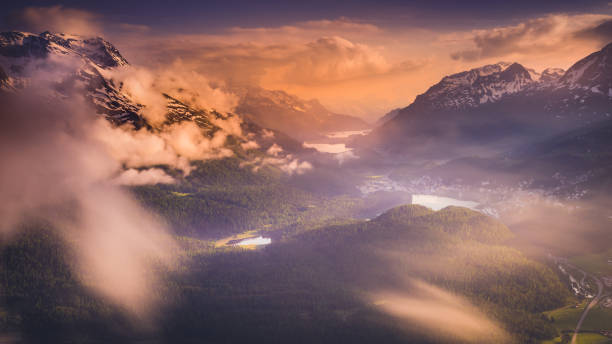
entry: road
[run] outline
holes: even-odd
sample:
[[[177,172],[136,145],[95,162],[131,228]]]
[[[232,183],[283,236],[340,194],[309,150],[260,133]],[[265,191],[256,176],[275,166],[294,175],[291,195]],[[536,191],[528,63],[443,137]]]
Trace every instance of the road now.
[[[597,285],[598,289],[596,296],[591,300],[585,308],[579,320],[575,329],[572,337],[571,344],[577,344],[577,336],[583,323],[589,312],[597,303],[601,300],[604,287],[603,283],[595,276],[586,272],[571,264],[564,262],[564,264],[570,267],[579,271],[583,274],[583,279],[582,277],[581,283],[584,287],[585,280],[587,276],[592,277],[595,281]]]

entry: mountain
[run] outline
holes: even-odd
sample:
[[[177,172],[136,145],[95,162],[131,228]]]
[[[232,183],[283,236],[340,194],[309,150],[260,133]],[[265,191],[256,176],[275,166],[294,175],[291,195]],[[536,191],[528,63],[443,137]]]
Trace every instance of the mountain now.
[[[561,85],[573,89],[581,88],[590,90],[595,93],[603,93],[612,96],[612,43],[605,47],[600,51],[594,53],[584,58],[573,65],[563,76],[559,81]]]
[[[1,32],[0,37],[0,91],[9,92],[17,92],[30,84],[33,77],[42,71],[56,71],[67,69],[72,73],[60,84],[52,88],[61,97],[68,97],[74,89],[74,85],[80,85],[78,89],[99,115],[104,117],[115,125],[131,125],[136,129],[143,128],[154,129],[143,115],[144,106],[133,100],[121,85],[104,75],[118,68],[130,68],[129,63],[111,43],[100,37],[90,38],[59,33],[44,32],[39,35],[25,32]],[[167,101],[167,120],[160,126],[164,126],[183,121],[192,121],[200,127],[205,135],[211,136],[217,131],[221,129],[217,124],[219,120],[226,120],[232,117],[239,117],[244,137],[235,137],[227,143],[231,149],[246,153],[240,147],[248,141],[255,141],[259,147],[250,151],[258,151],[263,155],[274,144],[280,145],[282,152],[276,152],[281,156],[291,153],[308,152],[312,150],[303,148],[301,143],[279,131],[261,126],[250,118],[231,113],[221,113],[211,109],[196,108],[169,95],[163,94]]]
[[[378,119],[376,123],[376,126],[379,126],[384,124],[397,116],[401,110],[401,108],[397,108],[390,111]]]
[[[8,87],[8,75],[4,71],[1,66],[0,69],[0,86],[1,88],[5,88]]]
[[[558,68],[547,68],[540,73],[538,81],[543,84],[548,83],[554,83],[558,81],[565,73],[564,69]]]
[[[556,135],[522,145],[512,150],[488,157],[466,156],[400,173],[394,173],[393,177],[407,184],[423,179],[448,189],[472,190],[472,197],[486,199],[490,202],[495,202],[496,196],[505,201],[516,190],[527,190],[566,201],[588,201],[606,199],[612,190],[612,153],[609,148],[612,144],[612,119],[589,126],[585,126]]]
[[[100,37],[83,39],[82,37],[63,34],[54,34],[47,32],[36,35],[30,33],[18,32],[4,32],[0,34],[0,46],[2,49],[2,55],[9,57],[26,57],[45,58],[52,54],[59,54],[79,56],[88,60],[101,68],[115,67],[129,64],[114,46]]]
[[[216,242],[181,237],[177,250],[190,259],[177,259],[177,273],[167,273],[158,287],[164,308],[155,316],[159,330],[146,332],[139,330],[134,321],[124,320],[122,309],[94,296],[69,269],[70,258],[63,255],[65,244],[49,230],[35,228],[20,235],[1,252],[0,269],[4,277],[0,281],[7,307],[0,321],[4,328],[17,330],[32,342],[62,342],[74,340],[97,343],[101,337],[117,342],[149,341],[171,343],[464,343],[465,326],[449,326],[450,322],[467,318],[479,326],[467,326],[480,343],[536,343],[557,335],[552,322],[541,312],[563,306],[569,292],[550,268],[507,246],[507,239],[513,235],[506,226],[494,219],[464,208],[450,207],[436,212],[420,206],[408,205],[393,209],[370,221],[351,221],[309,229],[274,239],[273,244],[258,250],[233,247],[218,248]],[[406,308],[434,310],[421,318],[400,317],[386,311],[393,304],[407,304]],[[509,339],[498,333],[498,326],[503,328]]]
[[[516,63],[510,64],[502,62],[494,65],[489,65],[445,77],[437,84],[429,88],[426,92],[415,99],[413,106],[422,110],[445,110],[475,107],[481,104],[498,100],[504,95],[516,93],[533,81],[529,73],[524,67]]]
[[[74,63],[78,73],[73,76],[73,80],[83,83],[86,90],[85,96],[96,109],[98,113],[104,116],[113,123],[119,125],[129,122],[138,128],[144,126],[145,122],[140,112],[142,106],[131,101],[126,95],[122,93],[121,88],[102,76],[101,72],[116,67],[129,65],[127,61],[113,45],[101,38],[88,38],[45,32],[39,35],[23,32],[1,32],[0,37],[0,63],[7,72],[5,84],[13,89],[21,89],[27,85],[33,74],[37,73],[41,63],[48,63],[47,69],[54,70],[57,63],[57,69],[62,68],[62,60],[66,63]]]
[[[416,98],[413,103],[397,112],[396,116],[377,128],[369,136],[353,141],[353,146],[392,158],[401,156],[427,160],[455,158],[464,155],[484,154],[489,155],[510,150],[521,145],[583,126],[591,125],[607,119],[612,111],[612,43],[599,51],[590,55],[579,61],[566,71],[550,68],[537,73],[517,63],[501,63],[480,67],[445,77]]]
[[[239,96],[239,103],[235,110],[239,114],[252,121],[264,127],[275,129],[284,132],[297,139],[302,140],[315,137],[327,132],[357,130],[368,129],[368,124],[361,119],[353,116],[337,114],[330,111],[316,100],[304,100],[280,90],[268,90],[258,87],[232,88],[232,92]]]

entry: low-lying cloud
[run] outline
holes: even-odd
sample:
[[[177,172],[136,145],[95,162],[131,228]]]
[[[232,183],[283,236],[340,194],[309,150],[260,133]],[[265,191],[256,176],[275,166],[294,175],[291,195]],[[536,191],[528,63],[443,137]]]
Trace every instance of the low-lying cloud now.
[[[201,129],[194,122],[186,121],[165,126],[158,130],[153,132],[145,128],[136,131],[129,125],[121,127],[115,127],[104,119],[99,119],[93,129],[93,136],[102,143],[110,156],[120,163],[129,168],[135,168],[159,165],[167,165],[181,171],[186,175],[192,171],[191,161],[215,159],[232,156],[233,152],[224,146],[228,135],[225,131],[219,130],[210,137],[204,135]]]
[[[275,143],[269,147],[266,152],[268,156],[261,157],[256,157],[247,162],[242,162],[241,167],[250,167],[255,172],[256,172],[265,166],[273,166],[278,168],[289,175],[301,175],[313,169],[313,167],[311,163],[307,161],[302,161],[290,154],[285,154],[283,148]]]
[[[177,181],[173,177],[169,175],[163,170],[159,168],[152,168],[140,170],[130,168],[120,173],[120,175],[113,179],[112,182],[118,185],[134,185],[173,184]]]
[[[430,284],[414,279],[410,284],[410,292],[401,291],[379,292],[371,294],[371,301],[385,312],[394,317],[406,321],[411,330],[420,329],[424,336],[436,339],[442,339],[452,342],[480,343],[484,342],[505,343],[510,342],[510,337],[503,329],[467,300]]]
[[[197,109],[214,109],[220,112],[231,112],[237,104],[238,100],[236,96],[223,90],[219,87],[212,87],[210,80],[179,60],[174,61],[160,68],[147,68],[131,66],[110,70],[102,71],[103,75],[116,83],[122,85],[122,90],[127,94],[137,103],[144,105],[143,114],[151,124],[156,125],[163,123],[166,119],[168,100],[164,95],[168,95]],[[235,133],[236,126],[232,125]]]
[[[0,166],[0,215],[3,219],[0,229],[0,235],[8,239],[23,222],[40,220],[48,222],[62,235],[77,254],[76,271],[82,282],[104,298],[122,307],[133,314],[146,315],[156,303],[153,291],[157,286],[157,277],[153,272],[157,264],[168,267],[173,261],[174,242],[161,224],[126,193],[113,184],[112,180],[121,168],[120,164],[108,154],[103,144],[90,135],[96,126],[95,115],[83,99],[75,95],[69,98],[69,102],[47,96],[47,85],[41,82],[34,87],[15,94],[0,94],[3,106],[0,110],[0,157],[4,163]]]

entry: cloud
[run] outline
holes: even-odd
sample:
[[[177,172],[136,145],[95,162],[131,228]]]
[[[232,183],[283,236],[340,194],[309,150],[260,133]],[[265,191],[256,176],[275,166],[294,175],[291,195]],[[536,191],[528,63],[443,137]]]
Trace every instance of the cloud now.
[[[171,59],[180,56],[183,66],[206,75],[216,81],[225,81],[235,84],[288,83],[308,85],[326,83],[331,83],[376,75],[389,72],[393,67],[376,49],[365,44],[355,43],[339,36],[324,36],[304,42],[278,42],[270,44],[262,44],[258,42],[241,42],[234,44],[210,42],[202,38],[175,39],[167,44],[163,42],[153,43],[153,48],[164,45],[164,55],[153,58],[166,68]]]
[[[114,127],[105,120],[99,120],[94,135],[105,144],[111,156],[129,168],[135,168],[159,165],[167,165],[188,174],[192,171],[190,161],[216,159],[232,156],[233,152],[225,146],[228,136],[232,135],[243,140],[242,121],[239,117],[228,114],[235,106],[237,102],[236,96],[223,90],[219,87],[213,87],[209,79],[186,66],[178,60],[160,69],[128,66],[112,70],[102,71],[103,75],[122,87],[123,92],[136,103],[143,105],[142,114],[154,129],[143,128],[135,131],[131,126]],[[188,116],[190,112],[205,111],[206,119],[220,130],[201,129],[195,121],[185,121],[168,124],[167,119],[169,100],[166,95],[171,97],[191,107],[182,109]]]
[[[301,175],[313,169],[313,167],[311,163],[307,161],[301,161],[290,154],[284,154],[284,151],[282,147],[275,143],[267,149],[266,153],[269,156],[263,157],[257,157],[247,162],[241,163],[240,167],[252,167],[253,171],[257,171],[265,166],[273,166],[278,168],[289,175]]]
[[[9,24],[17,29],[38,33],[45,31],[58,32],[70,34],[76,34],[88,36],[96,36],[100,34],[102,27],[100,16],[88,11],[60,6],[59,5],[47,7],[27,7],[11,15],[9,19]]]
[[[316,98],[333,112],[350,114],[374,119],[394,108],[406,106],[419,94],[446,75],[501,60],[515,61],[537,70],[552,67],[567,68],[579,59],[600,48],[609,38],[609,16],[601,14],[553,14],[527,20],[514,24],[474,30],[443,28],[425,28],[410,24],[386,25],[346,17],[297,22],[287,25],[259,27],[229,27],[215,32],[187,34],[160,32],[152,34],[149,27],[116,22],[83,11],[56,6],[29,10],[37,15],[60,13],[71,22],[90,24],[90,32],[97,27],[117,46],[130,62],[149,67],[142,75],[126,75],[126,88],[130,88],[135,98],[146,100],[152,117],[162,119],[165,102],[156,91],[147,95],[147,90],[159,89],[174,90],[173,94],[184,100],[204,99],[207,105],[221,111],[234,105],[231,95],[219,96],[213,93],[222,93],[223,85],[254,85],[269,89],[280,89],[307,99]],[[179,78],[174,79],[173,70],[180,70]],[[191,94],[176,92],[186,88]],[[27,20],[38,24],[46,21]]]
[[[355,154],[352,150],[346,150],[348,151],[341,152],[334,155],[334,158],[338,161],[339,165],[341,165],[348,161],[352,160],[359,159],[359,156]]]
[[[151,31],[151,27],[146,25],[136,24],[122,23],[117,24],[117,25],[121,30],[125,32],[140,33],[148,33]]]
[[[338,36],[322,37],[317,40],[295,48],[295,51],[286,57],[286,65],[268,69],[263,78],[268,82],[275,82],[277,78],[278,82],[302,84],[318,84],[342,81],[384,73],[391,68],[390,64],[375,50],[363,44],[357,44]]]
[[[282,89],[306,99],[318,98],[334,112],[362,115],[379,115],[391,108],[406,105],[415,89],[426,88],[420,81],[423,77],[416,73],[423,73],[425,65],[429,63],[430,55],[413,56],[418,47],[413,40],[433,41],[430,33],[412,31],[396,33],[369,23],[346,18],[306,21],[278,27],[234,27],[214,33],[145,35],[141,34],[117,36],[117,46],[130,62],[162,71],[179,58],[184,68],[202,74],[213,83],[242,86],[246,85],[259,86],[268,89]]]
[[[246,142],[241,144],[242,149],[247,150],[251,150],[260,148],[259,144],[257,142],[253,141],[248,141]]]
[[[603,45],[608,44],[612,42],[612,20],[608,20],[596,26],[577,31],[574,35],[577,39],[593,40]]]
[[[528,20],[512,26],[495,27],[490,29],[472,31],[470,39],[475,47],[458,51],[451,54],[452,59],[471,61],[490,58],[502,58],[514,54],[538,54],[554,52],[558,53],[584,43],[580,38],[584,38],[609,34],[609,25],[602,24],[602,20],[609,20],[610,16],[589,14],[578,15],[556,14]]]
[[[118,176],[111,181],[118,185],[137,185],[160,184],[172,184],[176,182],[174,178],[166,174],[162,169],[156,168],[144,169],[146,170],[129,169],[124,171]]]
[[[150,166],[167,165],[189,174],[192,161],[230,156],[234,152],[224,147],[228,135],[242,136],[240,121],[237,117],[220,115],[212,120],[220,129],[209,135],[193,122],[187,121],[136,130],[129,126],[116,127],[96,114],[84,97],[86,84],[75,82],[76,73],[82,66],[79,60],[67,58],[36,60],[23,66],[23,75],[27,80],[19,91],[11,94],[0,93],[3,106],[0,110],[0,157],[4,163],[0,167],[0,215],[3,219],[0,230],[3,239],[9,238],[24,221],[41,220],[53,226],[77,254],[77,260],[73,265],[82,282],[102,297],[136,315],[147,315],[156,305],[155,289],[159,287],[156,271],[170,267],[174,262],[175,243],[166,228],[117,186],[175,182],[164,170]],[[199,76],[185,75],[178,71],[176,77],[164,74],[146,79],[149,83],[137,78],[146,113],[157,106],[154,91],[164,90],[198,106],[209,105],[219,99],[228,99],[205,84]],[[192,81],[197,91],[182,90]]]
[[[381,28],[373,24],[344,17],[335,19],[324,19],[298,22],[291,25],[287,25],[276,27],[256,27],[252,28],[244,27],[233,27],[228,30],[229,33],[236,35],[247,36],[259,39],[264,38],[268,39],[272,38],[276,41],[286,41],[288,36],[299,37],[306,40],[311,40],[318,37],[328,35],[352,35],[375,34],[383,31]]]
[[[436,338],[441,337],[446,341],[453,342],[488,342],[503,343],[510,342],[509,336],[503,329],[467,300],[437,287],[418,280],[413,280],[411,284],[411,291],[378,292],[371,295],[370,300],[385,312],[399,319],[406,321],[406,325],[422,330],[424,336]]]
[[[127,194],[110,182],[121,167],[106,151],[103,145],[90,135],[96,125],[94,112],[78,94],[71,94],[67,101],[57,97],[49,97],[48,88],[55,85],[44,80],[33,80],[32,87],[15,94],[1,94],[2,107],[0,111],[0,157],[3,162],[0,168],[0,215],[3,219],[0,230],[3,239],[8,239],[21,224],[41,220],[49,224],[63,236],[77,255],[77,261],[69,263],[85,285],[109,301],[134,314],[145,317],[157,301],[153,291],[158,287],[157,275],[153,273],[154,267],[169,266],[173,263],[174,242],[163,225],[158,222]]]
[[[156,132],[152,132],[145,128],[134,130],[131,126],[114,127],[106,120],[100,118],[93,129],[93,137],[102,142],[109,155],[117,161],[129,168],[134,168],[161,165],[167,165],[182,171],[186,174],[190,173],[192,169],[190,162],[196,160],[204,160],[221,158],[233,155],[232,151],[224,147],[228,133],[221,130],[214,133],[212,137],[205,136],[202,131],[194,122],[188,121],[177,123],[167,126]]]
[[[275,143],[271,146],[270,146],[266,152],[268,154],[274,156],[279,156],[282,151],[283,151],[282,147],[281,147]]]
[[[129,57],[131,61],[148,61],[154,65],[152,70],[163,70],[171,60],[179,56],[184,67],[206,76],[209,80],[226,84],[230,86],[256,85],[268,89],[282,89],[307,99],[320,98],[326,106],[333,105],[332,111],[352,114],[365,112],[363,108],[383,107],[377,111],[384,111],[391,98],[394,106],[404,105],[408,102],[406,94],[413,88],[425,87],[416,82],[415,73],[423,72],[425,63],[404,58],[397,62],[390,62],[382,53],[381,48],[362,43],[357,43],[341,36],[322,36],[306,41],[283,41],[267,44],[257,41],[232,42],[232,38],[227,38],[227,42],[217,42],[215,37],[174,37],[166,41],[150,42],[150,46],[135,49],[139,57]],[[155,51],[163,51],[163,56],[159,56]],[[386,88],[390,92],[380,92]]]
[[[231,112],[237,103],[237,96],[224,91],[219,87],[213,87],[210,80],[201,74],[196,72],[180,60],[175,60],[167,65],[151,68],[128,66],[111,70],[102,71],[104,76],[111,79],[117,84],[122,85],[123,91],[137,103],[144,105],[143,114],[151,124],[158,125],[166,120],[168,100],[163,94],[168,95],[198,109],[214,109],[221,112]],[[240,125],[227,123],[231,128],[227,127],[231,133],[237,134],[236,129]],[[218,123],[222,126],[226,126],[226,123]]]
[[[271,158],[264,159],[264,163],[276,165],[283,171],[288,174],[291,175],[295,174],[300,175],[305,173],[308,171],[312,170],[313,166],[307,161],[300,161],[297,159],[291,159],[291,156],[283,160],[279,160]]]

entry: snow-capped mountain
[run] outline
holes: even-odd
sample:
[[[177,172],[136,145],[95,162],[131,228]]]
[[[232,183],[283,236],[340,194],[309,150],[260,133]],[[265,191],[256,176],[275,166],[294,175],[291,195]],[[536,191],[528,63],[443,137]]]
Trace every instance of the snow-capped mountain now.
[[[548,68],[544,70],[539,74],[539,76],[538,81],[542,84],[546,84],[550,83],[551,84],[557,82],[565,73],[564,69],[558,68]]]
[[[512,64],[501,62],[497,64],[484,66],[445,77],[437,84],[429,88],[426,92],[415,99],[414,106],[422,109],[435,110],[461,109],[468,107],[474,107],[487,102],[493,102],[508,94],[517,93],[533,82],[530,73],[522,66],[516,63]]]
[[[109,80],[102,76],[101,71],[127,65],[127,61],[112,44],[99,37],[95,38],[90,38],[45,32],[39,35],[23,32],[2,32],[0,36],[0,64],[6,72],[5,88],[20,89],[27,85],[33,73],[38,73],[39,64],[54,60],[60,67],[62,63],[76,63],[77,74],[72,78],[76,81],[81,82],[87,91],[84,96],[88,98],[99,114],[107,117],[109,121],[119,125],[129,122],[140,128],[145,124],[140,112],[142,106],[133,102],[115,85]],[[52,70],[57,66],[47,66]]]
[[[86,91],[84,95],[100,115],[117,125],[132,124],[137,128],[149,126],[142,114],[143,106],[131,98],[121,84],[108,77],[108,72],[120,68],[129,68],[129,63],[111,43],[99,37],[91,38],[46,32],[39,35],[25,32],[2,32],[0,36],[0,88],[7,90],[18,90],[28,85],[31,75],[40,71],[39,63],[49,63],[44,68],[51,70],[61,67],[62,62],[70,65],[76,72],[73,78],[75,82],[79,82]],[[253,130],[266,128],[287,133],[294,138],[303,139],[328,131],[365,129],[368,125],[359,118],[332,113],[315,100],[306,101],[282,91],[272,91],[253,87],[249,88],[236,88],[229,90],[239,96],[240,101],[236,110],[236,115],[240,116],[245,126]],[[214,123],[222,115],[211,109],[195,109],[177,99],[165,95],[168,101],[168,123],[184,120],[191,120],[207,131],[212,133],[219,129]],[[289,143],[290,138],[277,133],[276,137],[283,137],[289,145],[297,147],[300,145]]]
[[[604,121],[612,116],[612,43],[601,50],[590,55],[579,61],[566,71],[556,68],[545,69],[540,73],[516,63],[501,63],[480,67],[445,77],[416,98],[412,104],[398,111],[394,110],[394,116],[376,129],[367,137],[358,139],[354,144],[359,147],[385,153],[398,153],[414,156],[416,149],[422,155],[430,155],[445,159],[460,154],[478,154],[486,151],[511,149],[513,145]]]
[[[92,38],[85,38],[78,36],[62,34],[53,34],[49,32],[45,32],[39,35],[23,32],[4,32],[0,34],[0,46],[2,49],[2,55],[9,57],[27,57],[44,58],[52,54],[74,55],[79,56],[90,61],[101,68],[106,68],[127,65],[128,63],[125,59],[114,46],[100,37]]]
[[[563,76],[559,81],[561,85],[568,87],[572,89],[579,88],[591,90],[592,92],[605,94],[612,97],[612,42],[601,50],[586,57],[574,64]]]
[[[79,84],[79,95],[84,96],[100,116],[104,117],[115,125],[133,125],[135,129],[145,127],[155,130],[143,115],[144,106],[135,101],[125,90],[123,85],[106,76],[117,68],[130,68],[129,63],[112,44],[100,37],[92,38],[45,32],[39,35],[25,32],[1,32],[0,37],[0,92],[18,92],[29,85],[35,76],[40,76],[41,72],[52,72],[65,67],[67,76],[62,74],[61,87],[52,87],[53,96],[68,97],[72,95],[73,88],[67,89],[64,85]],[[219,123],[233,117],[238,117],[244,135],[227,141],[233,148],[248,147],[247,143],[263,152],[275,144],[282,146],[287,154],[311,150],[303,148],[301,143],[276,130],[265,128],[248,119],[232,113],[220,113],[212,109],[196,108],[168,95],[163,94],[167,102],[167,120],[157,126],[164,126],[183,121],[192,121],[202,129],[203,133],[211,136],[220,129]]]

